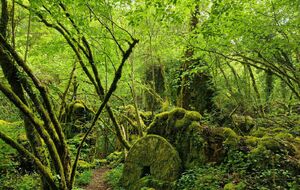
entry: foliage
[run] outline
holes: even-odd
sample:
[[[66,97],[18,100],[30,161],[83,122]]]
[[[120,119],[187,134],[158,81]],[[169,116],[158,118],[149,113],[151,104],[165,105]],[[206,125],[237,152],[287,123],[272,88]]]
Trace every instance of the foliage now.
[[[105,174],[105,179],[110,186],[115,190],[124,190],[124,188],[122,188],[120,182],[122,175],[124,167],[124,164],[120,164]]]
[[[218,189],[222,188],[224,184],[228,181],[226,174],[226,171],[221,167],[209,165],[201,167],[192,169],[187,171],[183,173],[180,179],[178,180],[176,189],[181,190],[189,190],[204,189],[202,190],[208,189],[206,190],[213,189]]]
[[[19,164],[18,159],[17,152],[1,140],[0,141],[0,182],[1,180],[4,184],[5,181],[10,181],[14,179],[13,175],[18,175],[18,167],[20,167],[20,162]],[[25,131],[20,128],[23,122],[17,122],[11,123],[1,120],[0,121],[0,130],[10,135],[15,139],[22,133]]]
[[[90,170],[86,170],[80,173],[77,176],[75,182],[76,180],[76,185],[80,186],[84,186],[89,184],[92,178],[92,171]]]
[[[39,180],[35,180],[40,177],[36,173],[30,174],[21,175],[16,172],[17,173],[11,173],[11,174],[0,178],[1,187],[4,189],[21,190],[29,190],[42,188]]]
[[[43,146],[31,142],[44,152],[51,165],[46,161],[42,163],[50,172],[52,178],[59,179],[59,165],[52,156],[53,150],[57,149],[63,161],[62,166],[74,166],[74,175],[78,174],[77,183],[87,184],[91,169],[100,163],[96,159],[103,159],[112,152],[121,150],[142,137],[156,114],[162,111],[154,120],[157,124],[147,129],[166,138],[178,151],[186,168],[192,170],[185,171],[177,183],[178,189],[277,189],[299,189],[299,172],[294,170],[299,167],[300,103],[300,83],[299,18],[300,2],[293,0],[239,0],[204,0],[200,1],[192,0],[114,0],[110,1],[98,0],[28,1],[8,1],[8,13],[9,18],[6,33],[2,31],[5,27],[4,8],[1,12],[0,28],[3,38],[0,45],[1,61],[0,84],[12,90],[16,89],[14,85],[20,85],[22,93],[16,92],[5,95],[10,99],[14,94],[21,98],[30,112],[24,118],[24,109],[19,112],[20,105],[16,107],[3,93],[0,93],[0,131],[35,154],[33,158],[40,157],[29,147],[31,138],[25,137],[28,131],[26,118],[34,120],[29,126],[38,126],[48,133],[47,125],[58,128],[62,125],[66,139],[62,138],[55,142],[55,138],[60,135],[55,133],[46,138],[44,133],[32,133],[34,137],[43,138]],[[0,139],[0,183],[14,189],[28,189],[35,186],[32,178],[38,175],[29,173],[21,163],[24,153],[17,157],[17,152]],[[110,172],[108,179],[113,187],[117,189],[123,167],[121,163],[127,155],[115,153],[103,161],[117,167]],[[187,89],[191,96],[182,97],[193,103],[191,112],[207,104],[213,104],[212,109],[201,112],[202,116],[196,115],[189,111],[169,111],[179,105],[180,89]],[[5,57],[11,60],[10,64],[15,65],[18,71],[10,78],[5,70]],[[122,108],[133,104],[129,119],[124,122]],[[126,50],[136,43],[131,35],[140,40],[130,57],[125,55]],[[208,164],[201,161],[197,169],[195,160],[208,160],[215,157],[219,164]],[[183,154],[193,146],[200,148],[187,155]],[[202,139],[193,133],[197,128],[201,128]],[[202,86],[204,79],[197,76],[208,76],[209,82]],[[59,144],[66,142],[66,151],[61,151]],[[47,139],[54,140],[55,147],[49,146]],[[136,116],[140,114],[145,125],[142,125]],[[116,73],[121,62],[123,73]],[[212,152],[210,156],[204,157],[203,151]],[[203,96],[203,91],[213,91],[213,93]],[[72,115],[78,108],[84,112]],[[14,50],[25,65],[20,64]],[[136,132],[138,125],[145,130]],[[221,148],[223,152],[219,154],[214,154]],[[109,86],[117,79],[117,85]],[[73,163],[67,163],[69,155]],[[192,130],[185,133],[186,126]],[[43,93],[45,87],[48,100]],[[3,0],[1,9],[5,7]],[[46,110],[45,115],[40,108]],[[55,118],[60,121],[56,125]],[[7,45],[14,49],[10,51]],[[32,71],[26,71],[26,66]]]
[[[254,156],[238,151],[229,152],[227,160],[220,165],[211,165],[209,164],[189,170],[183,173],[177,184],[177,189],[183,189],[187,190],[198,189],[222,189],[220,188],[229,189],[295,189],[299,188],[299,174],[295,176],[293,169],[284,167],[284,164],[288,164],[284,155],[272,155],[272,161],[271,166],[265,163],[270,153],[257,155]]]

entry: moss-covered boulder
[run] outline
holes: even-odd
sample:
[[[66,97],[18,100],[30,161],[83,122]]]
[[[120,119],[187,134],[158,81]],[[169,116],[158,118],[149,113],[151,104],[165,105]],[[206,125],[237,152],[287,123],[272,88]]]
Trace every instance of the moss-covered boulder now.
[[[176,149],[179,153],[180,157],[183,162],[184,169],[189,169],[197,165],[201,165],[208,162],[221,162],[224,157],[226,152],[224,148],[224,142],[230,145],[235,145],[238,140],[238,135],[232,130],[228,128],[214,128],[200,125],[201,116],[198,112],[190,111],[180,108],[176,108],[171,111],[161,113],[156,115],[153,122],[150,125],[148,129],[148,134],[154,134],[159,135],[167,139]]]
[[[88,128],[85,124],[90,121],[91,121],[94,115],[94,111],[89,108],[88,107],[84,102],[79,100],[76,100],[67,105],[67,106],[64,113],[62,115],[61,120],[62,124],[63,122],[64,132],[67,138],[71,138],[75,136],[76,134],[87,131],[87,127]]]
[[[168,112],[163,112],[159,114],[157,114],[147,130],[148,134],[156,134],[165,137],[171,144],[175,144],[175,143],[177,139],[177,134],[180,133],[184,132],[191,126],[198,125],[201,118],[201,115],[197,112],[192,111],[188,111],[182,108],[176,108]]]
[[[281,158],[284,160],[285,164],[284,164],[287,169],[290,170],[300,171],[300,140],[299,136],[298,136],[293,133],[294,129],[288,129],[284,127],[271,127],[267,128],[263,127],[258,127],[250,132],[250,135],[243,138],[249,150],[249,157],[264,157],[267,159],[262,159],[261,164],[266,167],[269,161],[268,158],[272,155],[281,155]],[[297,173],[300,174],[300,172]]]
[[[181,170],[181,160],[177,152],[173,146],[162,137],[155,135],[147,135],[136,142],[130,150],[127,157],[125,161],[123,174],[121,182],[126,189],[135,190],[139,190],[145,187],[153,188],[159,190],[165,190],[172,189],[172,185],[175,180],[179,177]]]
[[[69,122],[78,121],[76,120],[83,122],[90,121],[92,118],[94,114],[94,111],[89,108],[83,101],[79,100],[76,100],[67,105],[66,109],[62,116],[62,121],[65,122]]]
[[[234,125],[234,128],[238,131],[244,134],[244,133],[248,133],[254,126],[255,124],[255,120],[250,116],[246,116],[234,114],[232,116],[232,121]]]

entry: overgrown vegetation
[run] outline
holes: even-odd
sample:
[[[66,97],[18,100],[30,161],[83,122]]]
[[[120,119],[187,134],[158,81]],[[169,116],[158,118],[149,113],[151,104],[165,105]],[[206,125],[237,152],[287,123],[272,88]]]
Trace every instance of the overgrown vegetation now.
[[[112,168],[105,177],[112,189],[175,189],[300,189],[300,30],[300,2],[293,0],[157,0],[147,1],[103,0],[72,0],[1,0],[0,35],[0,189],[25,189],[63,190],[80,189],[90,183],[93,169],[104,166]]]

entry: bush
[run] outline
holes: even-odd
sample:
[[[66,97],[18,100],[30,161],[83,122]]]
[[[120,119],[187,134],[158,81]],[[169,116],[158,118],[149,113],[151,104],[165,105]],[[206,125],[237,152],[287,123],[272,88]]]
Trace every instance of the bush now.
[[[197,189],[206,190],[217,189],[221,189],[228,180],[227,177],[225,170],[226,169],[221,166],[205,165],[205,166],[193,169],[183,173],[180,179],[178,180],[177,185],[177,190],[192,190]]]
[[[76,181],[76,185],[80,186],[84,186],[89,184],[92,178],[92,171],[90,170],[86,170],[84,171],[78,175],[77,176]]]
[[[125,164],[119,164],[119,165],[111,170],[105,174],[105,177],[104,175],[106,181],[113,189],[114,190],[124,190],[124,188],[122,188],[120,184],[120,180],[122,176],[124,165]]]
[[[17,173],[9,173],[11,174],[2,177],[1,175],[0,182],[1,186],[0,187],[1,189],[14,190],[24,190],[41,189],[41,185],[39,175],[35,173],[31,174],[20,175]]]
[[[20,182],[16,184],[15,189],[18,190],[28,190],[37,189],[41,189],[41,187],[40,180],[36,180],[38,179],[39,179],[39,178],[38,174],[35,174],[31,175],[25,174],[25,175],[21,177]]]

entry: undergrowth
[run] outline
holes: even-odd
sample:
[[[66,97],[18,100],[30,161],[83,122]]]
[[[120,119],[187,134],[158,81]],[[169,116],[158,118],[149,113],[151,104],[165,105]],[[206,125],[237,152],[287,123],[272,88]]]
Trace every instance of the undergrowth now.
[[[109,185],[111,186],[113,190],[125,190],[125,189],[121,187],[120,180],[121,179],[124,166],[124,164],[120,164],[108,172],[106,173],[104,177],[108,184]]]
[[[75,181],[77,186],[84,186],[89,184],[92,178],[92,171],[90,170],[87,170],[83,171],[84,172],[78,174],[76,177],[76,181]]]

